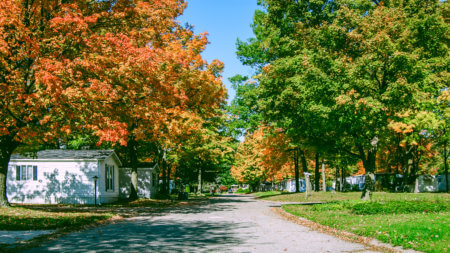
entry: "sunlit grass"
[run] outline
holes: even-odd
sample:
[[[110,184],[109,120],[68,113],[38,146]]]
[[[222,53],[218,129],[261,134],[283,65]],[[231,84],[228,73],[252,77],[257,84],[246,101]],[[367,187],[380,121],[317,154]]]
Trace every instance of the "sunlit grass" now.
[[[382,200],[375,202],[362,202],[358,200],[346,201],[324,204],[308,206],[302,205],[284,205],[283,209],[290,213],[330,227],[354,233],[363,236],[375,238],[387,243],[417,250],[428,252],[448,252],[450,238],[448,233],[450,226],[449,202],[441,199],[430,199],[430,195],[419,195],[420,202],[415,201],[390,201]],[[389,213],[395,210],[395,205],[398,205],[399,212]],[[399,199],[391,195],[385,195],[389,198]],[[413,199],[414,197],[407,195],[407,198]],[[411,208],[403,208],[411,204]],[[414,205],[420,203],[420,208]],[[422,200],[425,196],[429,200]],[[357,213],[371,213],[362,215]]]
[[[305,199],[305,193],[286,193],[276,192],[270,191],[272,192],[267,192],[255,193],[255,195],[262,199],[267,200],[273,201],[288,202],[329,202],[345,200],[358,200],[361,196],[361,192],[314,192],[308,193],[308,197]],[[372,200],[383,201],[388,201],[395,200],[399,201],[406,200],[410,201],[418,200],[416,201],[425,200],[435,200],[450,201],[450,195],[443,193],[394,193],[378,192],[374,192]]]

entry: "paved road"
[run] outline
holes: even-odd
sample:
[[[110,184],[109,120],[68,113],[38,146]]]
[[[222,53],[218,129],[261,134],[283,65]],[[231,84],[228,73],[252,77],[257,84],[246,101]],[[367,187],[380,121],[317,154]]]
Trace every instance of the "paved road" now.
[[[230,195],[215,198],[210,204],[201,206],[180,207],[163,213],[131,218],[118,223],[99,227],[86,231],[71,234],[32,250],[31,252],[272,252],[367,252],[365,246],[340,240],[332,236],[316,232],[285,220],[273,213],[270,209],[277,204],[269,202],[258,201],[248,196],[239,196]]]

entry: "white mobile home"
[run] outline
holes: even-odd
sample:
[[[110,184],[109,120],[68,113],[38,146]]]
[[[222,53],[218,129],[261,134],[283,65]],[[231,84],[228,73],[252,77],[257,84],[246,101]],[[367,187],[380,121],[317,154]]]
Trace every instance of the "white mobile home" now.
[[[116,201],[119,196],[119,169],[121,162],[113,150],[46,150],[38,151],[33,157],[17,154],[13,154],[10,161],[7,178],[7,195],[9,202],[14,203],[57,204],[57,203],[76,204],[93,204],[95,199],[94,176],[97,177],[97,203],[108,203]]]
[[[137,167],[138,177],[138,189],[137,193],[139,198],[154,198],[158,190],[158,179],[159,167],[157,163],[146,163],[138,163]],[[119,182],[120,187],[119,192],[119,198],[124,199],[129,197],[131,184],[131,169],[129,165],[127,165],[120,169]]]

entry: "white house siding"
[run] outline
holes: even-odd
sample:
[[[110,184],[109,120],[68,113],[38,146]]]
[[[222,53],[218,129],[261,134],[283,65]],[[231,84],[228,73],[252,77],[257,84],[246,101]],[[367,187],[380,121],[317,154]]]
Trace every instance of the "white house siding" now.
[[[418,189],[419,187],[419,192],[436,192],[439,190],[438,185],[438,181],[434,175],[420,175],[418,178],[418,184],[419,182]]]
[[[110,157],[109,157],[103,161],[99,161],[99,164],[100,168],[98,178],[99,176],[98,185],[98,201],[100,201],[100,203],[109,203],[117,201],[119,197],[119,166],[115,160],[111,155]],[[105,166],[106,164],[115,166],[114,167],[114,191],[110,190],[106,191],[105,182]]]
[[[154,198],[157,191],[157,187],[158,181],[157,174],[153,168],[138,168],[138,198]],[[119,198],[128,198],[130,193],[131,181],[131,168],[120,168],[119,172],[120,174],[119,178],[120,178],[119,182],[120,188]],[[152,178],[155,177],[155,180]]]
[[[8,171],[7,180],[7,192],[8,200],[12,203],[23,203],[50,204],[63,203],[86,204],[94,202],[94,183],[92,177],[96,174],[97,164],[97,160],[87,161],[60,161],[56,160],[52,161],[42,161],[29,159],[31,160],[11,161]],[[37,172],[37,180],[16,181],[16,165],[34,165],[38,166]]]

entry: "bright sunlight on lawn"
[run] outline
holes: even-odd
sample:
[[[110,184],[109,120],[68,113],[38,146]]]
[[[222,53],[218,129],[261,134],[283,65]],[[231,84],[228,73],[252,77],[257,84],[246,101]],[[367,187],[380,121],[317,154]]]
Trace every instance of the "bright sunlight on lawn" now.
[[[448,229],[450,225],[450,209],[449,194],[420,194],[398,193],[374,193],[373,201],[363,202],[357,199],[358,193],[313,193],[312,200],[332,203],[312,205],[284,205],[283,209],[289,213],[308,219],[314,222],[334,228],[351,232],[363,236],[375,238],[387,243],[426,252],[448,252],[449,240]],[[266,198],[281,201],[304,201],[304,195],[291,194],[287,195],[278,195]],[[352,200],[335,200],[348,198]]]
[[[272,191],[268,192],[262,192],[254,193],[254,195],[261,199],[270,201],[289,202],[330,202],[344,200],[357,200],[361,197],[361,192],[338,192],[334,193],[330,192],[313,192],[308,194],[308,198],[305,200],[305,193],[284,193],[277,191]],[[450,194],[428,193],[419,193],[415,194],[407,193],[396,193],[378,192],[374,192],[373,195],[372,200],[382,201],[399,200],[444,200],[450,200]]]

